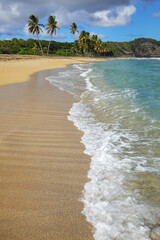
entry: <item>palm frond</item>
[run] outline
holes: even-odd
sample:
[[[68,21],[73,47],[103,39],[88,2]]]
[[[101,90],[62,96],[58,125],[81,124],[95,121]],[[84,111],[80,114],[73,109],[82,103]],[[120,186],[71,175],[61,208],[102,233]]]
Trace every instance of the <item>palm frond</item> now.
[[[38,24],[39,26],[44,27],[46,26],[43,24]]]
[[[56,27],[59,31],[60,29],[57,25],[56,17],[52,15],[51,14],[47,20],[47,24],[45,25],[47,30],[49,30],[46,32],[51,34],[52,36],[54,32],[56,35]]]
[[[75,34],[76,32],[80,32],[78,30],[78,25],[77,27],[76,23],[72,23],[71,27],[70,28],[70,33]]]

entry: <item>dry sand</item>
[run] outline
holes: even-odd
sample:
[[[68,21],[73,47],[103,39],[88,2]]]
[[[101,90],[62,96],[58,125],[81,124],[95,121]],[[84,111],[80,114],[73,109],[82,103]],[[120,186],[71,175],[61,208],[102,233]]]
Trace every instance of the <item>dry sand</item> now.
[[[85,218],[81,213],[83,205],[78,199],[82,197],[82,192],[84,184],[88,181],[87,176],[90,160],[88,156],[83,153],[85,147],[79,142],[82,135],[73,125],[73,123],[67,120],[68,112],[74,100],[72,96],[67,93],[60,91],[45,80],[45,76],[51,75],[53,71],[44,71],[33,74],[31,80],[27,81],[32,73],[38,71],[51,68],[64,67],[70,63],[81,63],[94,60],[83,58],[41,58],[37,57],[32,59],[23,58],[18,60],[13,59],[0,62],[0,126],[0,239],[3,240],[47,240],[92,240],[92,227],[87,223]],[[24,83],[12,84],[16,82],[22,82]]]
[[[36,72],[44,70],[58,68],[62,68],[66,67],[67,64],[80,63],[85,63],[95,61],[101,61],[104,59],[94,58],[70,57],[51,57],[27,56],[7,55],[0,55],[0,86],[8,84],[23,82],[28,81],[30,77],[30,75]]]

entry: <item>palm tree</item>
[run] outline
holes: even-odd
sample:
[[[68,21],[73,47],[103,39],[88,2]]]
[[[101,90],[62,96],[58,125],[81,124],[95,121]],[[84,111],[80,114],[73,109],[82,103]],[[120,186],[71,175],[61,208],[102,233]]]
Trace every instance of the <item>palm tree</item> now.
[[[97,49],[98,51],[97,52],[99,56],[100,54],[103,50],[102,41],[99,39],[98,38],[97,45]]]
[[[88,52],[90,47],[90,33],[85,31],[81,31],[80,35],[79,36],[79,43],[80,49],[84,54]]]
[[[81,31],[81,33],[80,33],[78,42],[80,51],[83,53],[84,53],[84,46],[85,36],[86,32],[85,31]]]
[[[91,41],[96,42],[94,41],[98,41],[98,36],[95,34],[91,36]]]
[[[74,35],[76,32],[80,32],[78,30],[78,25],[77,27],[76,23],[72,23],[71,27],[70,28],[70,33]]]
[[[41,27],[45,27],[44,26],[43,24],[39,24],[39,20],[37,16],[33,15],[30,15],[28,22],[27,20],[28,24],[28,28],[29,32],[33,34],[34,35],[36,33],[39,43],[41,49],[42,55],[44,55],[43,51],[39,38],[40,30],[42,33],[42,31]]]
[[[91,36],[91,49],[93,54],[96,52],[97,53],[96,45],[98,40],[98,36],[95,34]]]
[[[56,36],[56,29],[60,30],[61,29],[57,26],[57,22],[56,19],[55,21],[56,17],[52,15],[51,14],[47,20],[47,24],[45,25],[49,27],[45,28],[49,31],[46,32],[49,34],[49,32],[51,37],[48,45],[47,56],[49,54],[49,50],[51,41],[52,41],[53,34],[54,32]]]

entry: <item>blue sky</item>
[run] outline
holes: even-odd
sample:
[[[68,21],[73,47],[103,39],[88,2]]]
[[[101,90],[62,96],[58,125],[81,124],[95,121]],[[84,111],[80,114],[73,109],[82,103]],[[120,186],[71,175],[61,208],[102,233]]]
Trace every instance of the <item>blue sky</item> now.
[[[26,21],[31,14],[38,16],[41,23],[45,24],[47,17],[52,14],[56,16],[60,29],[54,37],[55,41],[68,42],[74,41],[78,37],[78,33],[74,38],[69,32],[69,28],[72,22],[76,22],[79,27],[79,31],[83,30],[88,31],[92,34],[96,34],[104,41],[129,41],[139,37],[153,38],[160,41],[160,0],[83,0],[79,1],[73,0],[59,0],[58,3],[54,0],[49,0],[46,3],[42,0],[7,0],[7,6],[6,4],[6,0],[1,0],[0,5],[0,39],[11,39],[15,37],[26,39],[32,37],[28,32],[26,24]],[[49,38],[44,29],[40,39],[44,39],[48,40]]]

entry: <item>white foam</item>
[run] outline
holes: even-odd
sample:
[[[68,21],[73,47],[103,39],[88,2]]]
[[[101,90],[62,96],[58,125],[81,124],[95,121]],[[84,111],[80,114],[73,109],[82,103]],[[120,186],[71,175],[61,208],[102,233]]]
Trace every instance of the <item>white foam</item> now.
[[[120,159],[114,155],[117,142],[119,147],[118,151],[125,147],[126,149],[130,147],[130,143],[120,140],[125,137],[131,142],[131,135],[127,136],[127,132],[117,132],[116,129],[108,130],[106,125],[101,123],[96,122],[94,115],[88,106],[81,102],[74,104],[70,111],[70,115],[68,119],[73,121],[75,125],[79,129],[84,132],[84,136],[81,138],[86,147],[85,153],[86,153],[92,156],[91,161],[90,170],[88,174],[90,181],[85,184],[85,188],[83,201],[85,205],[83,212],[88,220],[95,228],[94,238],[97,240],[111,240],[115,239],[119,240],[123,239],[138,240],[149,240],[150,229],[147,225],[145,226],[144,221],[150,221],[152,209],[147,209],[145,205],[139,204],[137,203],[133,193],[132,193],[124,187],[126,174],[131,172],[131,169],[137,167],[137,171],[142,169],[142,167],[136,159],[135,160],[128,158]]]
[[[110,92],[109,97],[105,95],[94,86],[90,80],[89,71],[82,75],[86,82],[86,92],[81,95],[81,102],[73,104],[68,119],[73,121],[76,127],[85,133],[82,139],[82,141],[86,147],[85,153],[91,156],[91,161],[90,170],[88,174],[90,181],[85,184],[84,197],[82,200],[85,206],[83,212],[87,219],[95,228],[94,238],[97,240],[122,240],[126,239],[133,240],[150,240],[150,229],[148,226],[150,222],[156,222],[159,214],[155,214],[156,210],[138,202],[137,201],[135,192],[131,192],[125,187],[126,183],[126,179],[133,169],[138,172],[142,173],[147,171],[145,159],[139,157],[139,159],[133,157],[131,158],[123,155],[123,150],[131,152],[131,144],[140,141],[134,132],[121,129],[118,123],[114,125],[113,123],[111,129],[109,124],[103,123],[96,120],[94,115],[88,105],[83,103],[83,99],[92,92],[93,102],[98,105],[100,101],[117,99],[117,94]],[[127,89],[124,93],[126,98],[136,99],[135,98],[137,94],[134,90]],[[139,108],[133,106],[129,111],[134,113],[139,112]],[[124,158],[119,158],[121,152],[123,157]],[[154,211],[155,219],[153,219],[153,213]],[[151,170],[148,166],[148,171]]]
[[[126,88],[126,89],[122,91],[123,96],[126,98],[132,99],[135,100],[138,94],[138,92],[136,90],[132,89],[130,89]]]
[[[84,81],[81,81],[80,77],[78,82],[77,80],[77,76],[79,77],[80,72],[83,71],[77,66],[79,65],[74,65],[73,68],[69,69],[67,68],[62,71],[58,72],[58,74],[56,75],[46,77],[45,79],[49,81],[50,83],[51,84],[56,86],[60,88],[60,90],[69,92],[71,94],[75,95],[79,94],[80,90],[83,90],[85,88]]]
[[[90,181],[85,184],[83,201],[85,206],[83,212],[87,219],[95,228],[94,236],[95,240],[150,240],[150,230],[149,226],[156,223],[159,214],[159,210],[148,205],[144,202],[137,200],[138,191],[131,191],[127,185],[133,173],[155,171],[150,165],[146,165],[147,159],[136,155],[130,156],[134,151],[132,147],[136,142],[143,142],[143,138],[139,140],[139,137],[134,130],[125,129],[121,126],[120,119],[126,118],[123,112],[118,119],[114,116],[123,110],[118,108],[118,102],[122,100],[120,94],[111,89],[106,93],[97,88],[92,82],[92,71],[89,65],[73,65],[73,69],[76,71],[74,76],[78,75],[81,84],[85,83],[85,90],[81,95],[81,102],[74,103],[69,113],[68,119],[74,122],[75,126],[79,129],[84,132],[82,141],[86,148],[85,153],[91,156],[91,160],[90,169],[88,175]],[[48,79],[53,84],[57,84],[65,90],[71,89],[75,95],[76,88],[80,87],[75,80],[73,76],[73,72],[66,72],[57,79],[54,77]],[[103,109],[103,104],[105,105],[104,109],[108,118],[112,117],[111,121],[103,122],[98,121],[90,106],[94,107],[97,109]],[[134,100],[137,93],[133,90],[128,89],[123,92],[125,99],[131,98]],[[141,109],[131,104],[127,111],[131,114],[137,114]],[[111,116],[115,111],[115,115]]]
[[[160,58],[158,57],[145,57],[141,58],[134,58],[137,60],[160,60]]]

